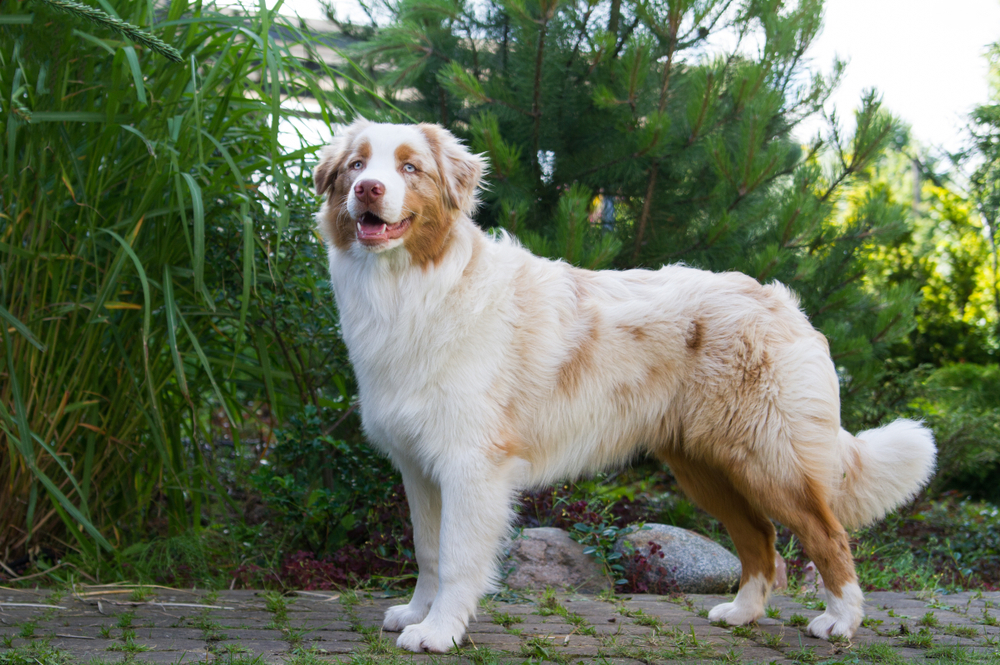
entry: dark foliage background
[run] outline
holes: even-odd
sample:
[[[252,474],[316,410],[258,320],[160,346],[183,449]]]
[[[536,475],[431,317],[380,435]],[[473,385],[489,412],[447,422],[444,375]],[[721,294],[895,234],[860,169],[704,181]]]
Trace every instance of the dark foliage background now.
[[[268,10],[235,17],[206,4],[174,0],[159,15],[134,0],[112,0],[87,21],[47,0],[0,4],[0,165],[0,340],[5,348],[0,380],[0,544],[6,583],[37,573],[50,582],[127,579],[187,585],[322,589],[358,584],[399,590],[413,580],[412,536],[399,476],[365,444],[354,408],[356,394],[314,225],[309,176],[318,146],[285,147],[307,119],[331,128],[358,115],[380,120],[441,122],[492,164],[477,223],[513,234],[535,253],[590,268],[655,268],[669,261],[787,283],[830,343],[841,381],[845,426],[856,431],[899,416],[923,418],[936,430],[941,468],[928,492],[883,524],[855,534],[862,582],[869,588],[996,585],[996,508],[1000,475],[1000,313],[996,237],[1000,113],[992,103],[972,114],[968,154],[936,157],[913,142],[872,91],[864,95],[853,118],[831,118],[815,138],[796,134],[804,118],[819,113],[844,65],[811,62],[808,48],[822,26],[820,0],[675,0],[661,4],[632,0],[381,0],[367,4],[373,22],[318,36]],[[641,459],[632,470],[524,493],[519,526],[566,527],[618,575],[610,544],[621,529],[646,520],[690,527],[728,544],[720,525],[681,497],[668,471]],[[181,64],[121,35],[111,18],[148,29],[181,54]],[[805,563],[791,534],[781,532],[778,545],[790,564]],[[633,575],[621,588],[642,592]]]

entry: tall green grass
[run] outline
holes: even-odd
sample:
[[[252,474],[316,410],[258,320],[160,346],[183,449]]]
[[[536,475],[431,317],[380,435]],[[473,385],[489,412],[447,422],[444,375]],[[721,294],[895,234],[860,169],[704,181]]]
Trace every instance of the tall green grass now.
[[[136,0],[98,0],[103,12],[145,29],[180,51],[180,64],[106,29],[38,1],[0,4],[0,343],[0,558],[46,542],[98,557],[122,543],[122,530],[167,523],[175,533],[199,525],[206,499],[227,499],[210,458],[210,411],[223,414],[238,450],[241,424],[261,402],[275,415],[304,401],[343,408],[351,389],[331,352],[299,334],[314,314],[332,329],[332,302],[322,288],[322,250],[314,236],[308,211],[316,206],[304,182],[316,148],[285,151],[279,142],[279,121],[302,115],[283,101],[308,94],[319,103],[314,116],[330,124],[354,114],[365,98],[344,90],[340,78],[316,54],[320,42],[271,10],[233,17],[198,1],[174,0],[167,5]],[[313,368],[324,359],[329,364],[320,381]]]

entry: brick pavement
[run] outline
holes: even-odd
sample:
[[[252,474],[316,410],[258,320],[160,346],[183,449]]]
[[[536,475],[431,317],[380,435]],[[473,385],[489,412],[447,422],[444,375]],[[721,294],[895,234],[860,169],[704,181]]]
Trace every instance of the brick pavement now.
[[[823,610],[816,596],[773,595],[765,618],[755,625],[732,628],[709,623],[707,608],[732,597],[691,595],[675,598],[641,595],[604,599],[592,596],[553,593],[485,600],[462,648],[449,656],[407,654],[394,648],[395,634],[380,632],[384,609],[402,599],[364,593],[303,592],[289,595],[250,591],[211,592],[154,588],[140,590],[88,588],[73,594],[57,591],[0,589],[0,665],[56,665],[79,662],[93,665],[124,662],[173,664],[208,661],[225,665],[317,665],[328,660],[364,664],[423,662],[486,665],[547,661],[563,665],[587,662],[628,665],[676,662],[801,663],[997,662],[1000,657],[1000,593],[963,593],[930,597],[909,593],[868,593],[866,599],[867,620],[852,641],[833,644],[807,636],[803,625]]]

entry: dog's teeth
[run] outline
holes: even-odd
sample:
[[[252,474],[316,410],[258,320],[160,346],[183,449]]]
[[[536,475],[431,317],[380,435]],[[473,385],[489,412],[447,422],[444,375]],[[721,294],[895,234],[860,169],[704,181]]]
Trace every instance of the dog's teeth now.
[[[359,222],[357,222],[357,231],[360,232],[361,232],[361,223]]]
[[[386,224],[382,224],[382,226],[380,232],[379,232],[380,234],[385,232],[386,230]]]

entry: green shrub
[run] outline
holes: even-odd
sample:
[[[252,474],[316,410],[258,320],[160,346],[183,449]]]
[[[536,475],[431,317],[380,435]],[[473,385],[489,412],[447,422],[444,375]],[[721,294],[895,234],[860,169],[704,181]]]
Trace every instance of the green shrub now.
[[[360,442],[350,443],[325,433],[331,422],[335,422],[329,411],[320,411],[308,405],[302,413],[291,416],[287,426],[276,432],[276,443],[269,456],[251,476],[251,482],[281,526],[292,538],[292,544],[319,554],[333,553],[348,542],[348,534],[357,525],[364,525],[368,520],[370,512],[379,506],[400,500],[399,492],[400,478],[387,459]]]
[[[338,357],[342,345],[323,343],[336,336],[329,290],[323,291],[322,254],[309,213],[316,205],[307,180],[315,148],[287,151],[279,141],[279,124],[294,129],[300,112],[282,104],[286,96],[312,95],[327,124],[357,110],[336,88],[338,79],[315,55],[321,41],[268,9],[234,17],[204,3],[173,0],[162,6],[136,0],[109,0],[102,8],[154,33],[180,52],[182,62],[173,62],[100,26],[56,10],[51,3],[2,3],[0,29],[0,97],[15,102],[0,115],[0,339],[0,451],[0,515],[0,549],[14,557],[41,543],[63,551],[67,543],[94,560],[135,533],[176,533],[201,528],[203,518],[230,495],[211,456],[217,439],[235,448],[233,473],[242,473],[255,457],[240,436],[308,403],[346,409],[352,390]],[[335,85],[332,92],[321,91],[321,78]],[[319,64],[305,63],[294,46]],[[296,328],[319,331],[311,339]]]
[[[936,436],[938,447],[938,472],[931,491],[959,490],[963,495],[996,503],[1000,502],[1000,368],[996,365],[978,365],[966,363],[939,368],[928,377],[924,393],[926,397],[920,404]]]

